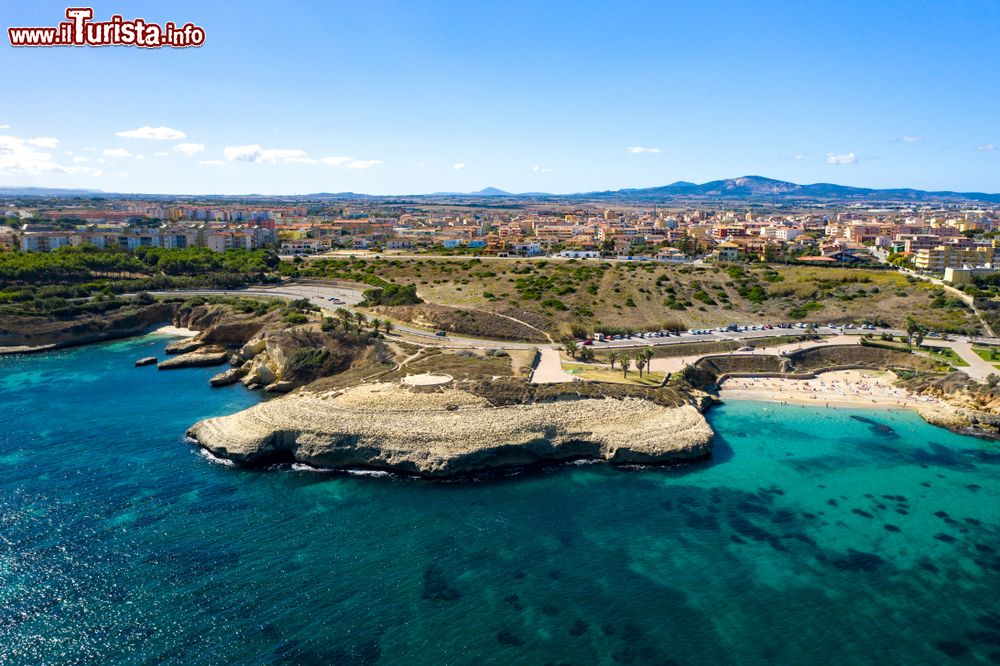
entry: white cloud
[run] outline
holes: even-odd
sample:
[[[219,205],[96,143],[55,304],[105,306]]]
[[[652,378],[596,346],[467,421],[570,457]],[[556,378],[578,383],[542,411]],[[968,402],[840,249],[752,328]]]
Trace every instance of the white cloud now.
[[[825,163],[832,165],[840,165],[853,164],[857,162],[856,156],[853,152],[841,154],[829,153],[826,154]]]
[[[17,137],[0,135],[0,174],[26,174],[30,175],[46,173],[70,173],[71,169],[54,162],[51,154],[39,151],[25,140]]]
[[[247,161],[252,162],[261,161],[262,149],[259,145],[255,145],[225,147],[224,151],[225,157],[229,160]]]
[[[456,170],[460,170],[465,168],[466,165],[463,163],[455,163],[452,168]]]
[[[124,138],[150,139],[157,140],[178,140],[186,138],[186,134],[179,130],[162,126],[158,127],[144,126],[136,129],[118,132],[115,135]]]
[[[211,166],[224,166],[225,162],[221,160],[202,160],[198,161],[198,165]]]
[[[801,154],[797,154],[793,156],[793,158],[794,160],[799,161],[803,160],[805,157],[805,156]]]
[[[115,149],[104,149],[101,154],[105,157],[118,158],[129,158],[133,156],[128,150],[121,148],[117,148]]]
[[[380,160],[356,160],[351,162],[347,166],[347,168],[354,169],[367,169],[373,166],[380,165],[384,162]]]
[[[264,149],[259,145],[253,144],[244,146],[231,146],[224,149],[225,157],[229,160],[268,163],[315,163],[303,150],[295,149]]]
[[[103,175],[103,170],[98,169],[98,170],[93,171],[91,175],[96,176],[94,177],[99,177]]]
[[[354,161],[354,158],[345,156],[332,156],[319,159],[320,163],[331,166],[344,166]]]
[[[195,143],[181,143],[174,146],[175,151],[181,152],[190,157],[205,150],[205,146],[203,144]]]
[[[899,142],[906,143],[922,143],[924,140],[920,137],[912,136],[908,135],[904,135],[898,139]]]
[[[156,152],[153,154],[157,157],[164,157],[170,155],[170,151],[159,151],[161,152]]]
[[[977,152],[990,152],[996,150],[997,146],[994,144],[986,144],[978,147],[976,149]]]
[[[140,160],[144,160],[146,159],[145,155],[141,154],[137,154],[136,156],[135,154],[135,159]]]
[[[540,166],[536,165],[531,168],[532,172],[539,173],[546,173],[551,171],[551,169],[549,168],[544,168]]]
[[[59,141],[57,138],[49,137],[38,137],[38,138],[27,139],[27,143],[31,145],[46,148],[54,148],[58,145]]]
[[[0,130],[5,129],[10,129],[11,126],[8,124],[0,124]]]
[[[90,162],[90,159],[86,157],[78,156],[79,157],[74,157],[72,161],[75,163],[86,163]]]
[[[661,149],[653,147],[633,146],[625,148],[629,154],[661,154]]]
[[[83,150],[87,152],[96,152],[97,150],[97,148],[88,146],[89,147],[84,147],[84,149]]]
[[[380,160],[362,160],[347,156],[332,156],[320,158],[310,157],[305,151],[297,149],[266,149],[256,144],[242,146],[229,146],[224,149],[224,154],[227,160],[261,163],[315,165],[320,164],[330,166],[345,167],[353,169],[366,169],[384,163]]]

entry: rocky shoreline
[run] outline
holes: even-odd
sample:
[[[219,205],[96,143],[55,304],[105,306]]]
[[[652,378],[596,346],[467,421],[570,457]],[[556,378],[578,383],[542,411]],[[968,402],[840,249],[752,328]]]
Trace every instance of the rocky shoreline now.
[[[374,383],[320,394],[305,389],[232,415],[207,419],[189,428],[187,435],[214,455],[244,465],[278,462],[298,462],[316,467],[373,469],[426,477],[441,478],[576,459],[602,460],[614,464],[657,464],[703,458],[711,453],[712,430],[700,412],[691,404],[668,408],[640,398],[580,398],[495,407],[483,398],[455,387],[431,392],[414,390],[396,383]]]
[[[16,317],[5,323],[7,328],[0,330],[0,354],[19,354],[34,353],[143,335],[158,324],[169,321],[175,316],[176,304],[154,303],[129,307],[105,316],[92,316],[66,320],[49,320],[42,318]]]

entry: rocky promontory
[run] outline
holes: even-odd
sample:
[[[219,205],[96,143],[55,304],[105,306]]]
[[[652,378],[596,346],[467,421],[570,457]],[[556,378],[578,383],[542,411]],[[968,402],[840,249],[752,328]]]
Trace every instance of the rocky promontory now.
[[[701,458],[710,454],[712,430],[696,407],[690,404],[665,406],[640,398],[578,397],[496,407],[479,395],[455,388],[427,391],[415,390],[394,382],[380,382],[327,392],[303,390],[250,408],[236,414],[204,420],[189,428],[188,435],[213,454],[245,465],[275,461],[299,462],[318,467],[377,469],[430,477],[447,477],[553,461],[592,459],[618,464],[645,464]]]
[[[48,316],[30,316],[6,315],[0,323],[0,353],[30,352],[99,342],[140,335],[146,332],[155,324],[170,320],[176,308],[174,304],[156,302],[148,303],[135,301],[104,313],[90,313],[64,318]]]
[[[194,351],[177,355],[158,364],[158,369],[162,370],[192,367],[203,367],[224,364],[228,358],[228,354],[224,349],[200,348]]]

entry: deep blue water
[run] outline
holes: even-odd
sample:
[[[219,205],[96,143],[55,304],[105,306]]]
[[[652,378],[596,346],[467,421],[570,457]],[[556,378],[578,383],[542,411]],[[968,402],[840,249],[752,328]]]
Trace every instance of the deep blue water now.
[[[475,663],[684,664],[856,663],[909,664],[1000,661],[1000,446],[931,427],[909,412],[855,412],[891,430],[851,418],[847,411],[744,402],[717,407],[709,416],[719,435],[713,462],[673,469],[614,470],[602,465],[579,465],[489,481],[452,483],[294,471],[244,471],[209,462],[182,439],[185,428],[199,418],[235,411],[260,399],[240,386],[212,390],[205,381],[216,369],[164,371],[132,367],[133,359],[162,351],[166,338],[148,337],[39,355],[0,358],[0,664],[83,663],[316,663],[471,664]]]

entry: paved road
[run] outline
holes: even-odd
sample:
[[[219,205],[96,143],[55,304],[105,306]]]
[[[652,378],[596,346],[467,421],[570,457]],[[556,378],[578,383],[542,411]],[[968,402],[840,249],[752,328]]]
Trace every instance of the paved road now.
[[[1000,374],[1000,371],[991,363],[983,359],[973,351],[971,344],[964,340],[954,340],[946,343],[938,341],[925,342],[925,346],[945,347],[949,347],[965,361],[970,366],[959,369],[978,381],[983,381],[991,374]]]
[[[531,382],[536,384],[549,383],[560,383],[578,381],[573,375],[566,372],[562,369],[560,354],[560,350],[553,348],[545,348],[540,350],[540,358],[531,378]]]

